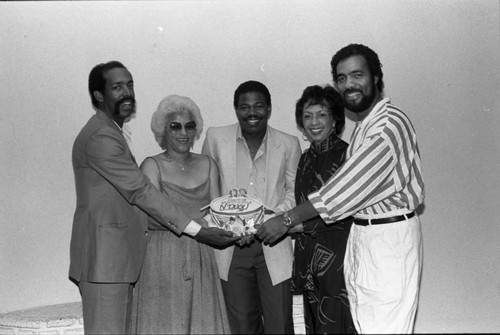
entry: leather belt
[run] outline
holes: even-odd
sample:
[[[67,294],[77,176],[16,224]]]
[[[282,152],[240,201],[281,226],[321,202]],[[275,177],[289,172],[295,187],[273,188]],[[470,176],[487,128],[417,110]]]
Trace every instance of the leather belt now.
[[[411,212],[411,213],[404,215],[395,216],[386,218],[372,219],[371,220],[365,219],[360,219],[354,218],[354,222],[355,224],[365,226],[370,225],[370,220],[372,225],[384,224],[389,223],[397,222],[406,220],[415,216],[415,212]]]

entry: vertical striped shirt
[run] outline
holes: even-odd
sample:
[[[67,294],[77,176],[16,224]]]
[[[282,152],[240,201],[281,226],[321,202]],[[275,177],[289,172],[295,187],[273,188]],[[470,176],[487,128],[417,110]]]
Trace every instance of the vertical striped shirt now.
[[[377,103],[365,119],[357,123],[353,132],[346,162],[325,184],[321,189],[309,195],[310,201],[326,223],[332,223],[338,220],[352,215],[358,218],[370,219],[387,217],[409,213],[416,209],[423,202],[424,194],[423,189],[424,185],[421,172],[421,161],[414,129],[408,117],[399,109],[390,103],[390,98],[385,98]]]

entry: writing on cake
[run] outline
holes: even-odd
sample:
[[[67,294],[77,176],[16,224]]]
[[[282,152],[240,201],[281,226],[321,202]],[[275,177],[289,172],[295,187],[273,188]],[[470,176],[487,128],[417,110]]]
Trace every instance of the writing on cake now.
[[[228,198],[227,200],[222,202],[220,205],[219,210],[222,211],[235,211],[233,210],[241,211],[245,211],[250,207],[251,203],[251,201],[244,199],[238,199]]]

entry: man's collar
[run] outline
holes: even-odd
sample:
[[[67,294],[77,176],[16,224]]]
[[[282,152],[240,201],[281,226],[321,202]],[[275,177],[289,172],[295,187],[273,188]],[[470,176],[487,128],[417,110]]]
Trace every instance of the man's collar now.
[[[238,122],[238,124],[236,132],[236,137],[237,139],[246,140],[243,135],[241,129],[241,127]],[[262,142],[265,142],[267,139],[269,131],[269,124],[266,129],[266,132],[262,140]]]
[[[121,128],[114,120],[112,120],[114,124],[118,127],[118,129],[122,130],[122,126]]]
[[[379,111],[383,110],[383,107],[388,103],[390,103],[390,97],[384,97],[374,105],[370,112],[363,120],[359,121],[359,124],[365,124],[369,122],[369,120],[373,119],[379,112]]]
[[[122,127],[119,126],[113,118],[112,118],[106,113],[100,109],[97,109],[96,107],[96,115],[100,117],[100,118],[104,118],[109,119],[112,123],[116,125],[116,126],[121,132],[122,128]]]

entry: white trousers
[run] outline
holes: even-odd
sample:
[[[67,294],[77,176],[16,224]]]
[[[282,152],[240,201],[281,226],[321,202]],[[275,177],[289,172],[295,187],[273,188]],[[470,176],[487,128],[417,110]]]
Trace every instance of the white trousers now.
[[[417,214],[414,217],[403,221],[385,224],[364,226],[353,224],[348,241],[344,264],[344,272],[353,321],[359,334],[404,333],[412,333],[417,309],[423,257],[421,227]]]

